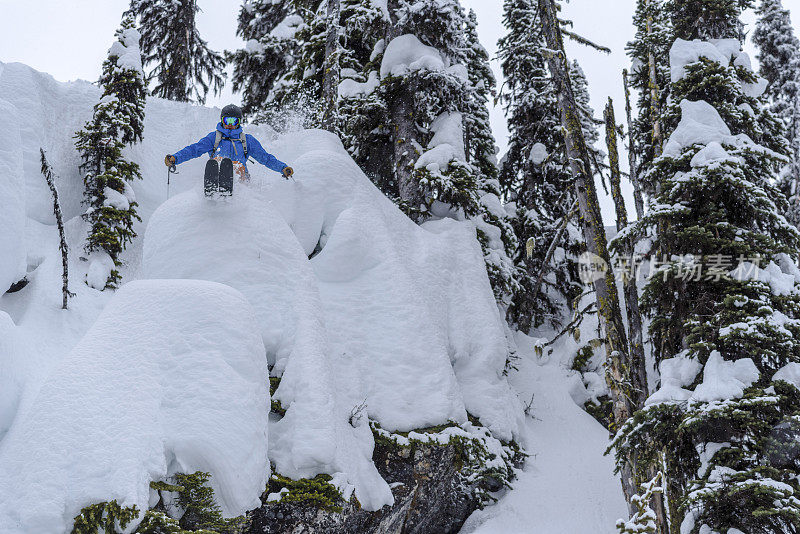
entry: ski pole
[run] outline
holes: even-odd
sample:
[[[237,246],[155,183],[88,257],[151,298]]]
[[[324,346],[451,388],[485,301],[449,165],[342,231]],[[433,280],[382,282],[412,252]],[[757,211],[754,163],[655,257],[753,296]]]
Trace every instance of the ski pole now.
[[[168,170],[167,179],[167,197],[169,200],[170,196],[170,175],[173,174],[177,174],[176,165],[172,164],[174,165],[169,166],[167,170]]]

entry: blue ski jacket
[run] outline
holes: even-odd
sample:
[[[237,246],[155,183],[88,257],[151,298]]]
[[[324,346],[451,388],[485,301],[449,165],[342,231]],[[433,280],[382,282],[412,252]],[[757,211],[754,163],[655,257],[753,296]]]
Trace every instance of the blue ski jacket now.
[[[242,131],[241,127],[231,130],[225,129],[220,122],[215,130],[195,143],[188,146],[173,154],[176,164],[180,164],[186,161],[199,157],[212,151],[216,137],[216,131],[222,132],[222,138],[213,157],[229,158],[233,161],[242,163],[246,167],[246,162],[250,157],[274,171],[281,172],[288,166],[265,150],[256,138],[249,134],[245,134],[247,143],[247,157],[245,158],[240,136]]]

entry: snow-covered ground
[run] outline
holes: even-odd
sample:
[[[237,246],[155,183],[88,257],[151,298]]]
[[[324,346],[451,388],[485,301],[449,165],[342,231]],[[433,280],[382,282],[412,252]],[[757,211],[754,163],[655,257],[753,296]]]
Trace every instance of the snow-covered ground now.
[[[564,347],[569,341],[557,345],[552,356],[537,357],[534,350],[534,339],[518,333],[517,340],[520,350],[519,370],[511,376],[511,382],[526,403],[532,401],[526,428],[529,458],[514,487],[493,506],[473,513],[462,529],[462,534],[616,534],[616,519],[629,517],[619,478],[615,475],[612,455],[603,456],[608,444],[608,432],[592,417],[577,405],[570,394],[575,375],[564,367]]]
[[[141,166],[143,179],[133,185],[143,222],[136,227],[139,236],[123,256],[123,289],[99,292],[84,284],[89,263],[81,260],[86,227],[80,216],[82,187],[72,135],[89,118],[100,91],[88,82],[61,83],[22,64],[0,64],[0,111],[9,120],[7,151],[0,152],[0,181],[8,195],[0,196],[0,213],[8,214],[6,231],[25,238],[0,242],[0,282],[18,279],[26,269],[30,283],[19,292],[0,296],[0,461],[0,523],[14,532],[61,531],[84,505],[113,498],[126,505],[145,503],[149,480],[180,470],[208,470],[226,513],[239,513],[257,500],[271,465],[293,478],[328,472],[345,492],[353,490],[364,508],[375,509],[392,501],[391,493],[372,463],[373,438],[365,414],[388,430],[405,430],[453,421],[466,422],[469,411],[501,439],[525,438],[521,403],[503,373],[508,347],[472,223],[444,220],[416,226],[376,189],[330,133],[303,130],[279,136],[267,127],[247,127],[268,149],[297,170],[294,182],[253,164],[251,184],[237,184],[235,196],[227,202],[210,202],[199,193],[203,158],[184,164],[167,189],[162,156],[202,137],[216,125],[218,110],[153,99],[148,100],[144,142],[126,153]],[[59,310],[61,264],[50,196],[39,171],[38,148],[43,146],[58,176],[70,250],[70,310]],[[288,413],[267,429],[265,421],[270,401],[265,378],[268,362],[282,379],[276,395]],[[240,442],[232,446],[222,428],[209,429],[228,409],[251,415],[231,419]],[[114,440],[119,423],[144,436]],[[238,453],[216,463],[211,452],[232,449]],[[237,349],[230,355],[221,344]]]

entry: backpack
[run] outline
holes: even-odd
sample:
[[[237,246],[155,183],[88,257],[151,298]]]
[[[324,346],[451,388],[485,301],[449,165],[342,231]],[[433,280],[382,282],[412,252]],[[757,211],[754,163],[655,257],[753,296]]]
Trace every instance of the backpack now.
[[[214,155],[220,144],[222,139],[222,133],[217,130],[216,132],[215,141],[212,149],[209,153],[209,158],[213,159]],[[239,139],[241,142],[243,150],[243,157],[242,162],[246,161],[248,157],[248,153],[246,137],[244,131],[241,131]],[[235,144],[234,149],[235,151]]]

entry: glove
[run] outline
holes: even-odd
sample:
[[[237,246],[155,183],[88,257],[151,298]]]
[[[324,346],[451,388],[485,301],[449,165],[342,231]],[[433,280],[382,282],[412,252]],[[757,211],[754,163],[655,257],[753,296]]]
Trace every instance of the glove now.
[[[292,168],[288,166],[282,170],[282,172],[283,176],[288,179],[290,177],[294,174],[294,172]]]
[[[175,161],[176,161],[175,157],[172,155],[166,155],[164,160],[167,167],[171,167],[175,165]]]

